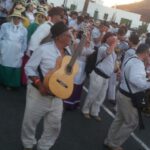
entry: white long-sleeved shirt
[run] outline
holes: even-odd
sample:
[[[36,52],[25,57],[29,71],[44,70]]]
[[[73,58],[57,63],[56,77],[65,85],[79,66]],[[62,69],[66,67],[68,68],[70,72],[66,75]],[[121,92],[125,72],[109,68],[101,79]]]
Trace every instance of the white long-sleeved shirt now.
[[[94,27],[91,34],[92,38],[94,43],[96,47],[99,47],[100,45],[100,41],[99,43],[95,43],[94,40],[100,37],[101,35],[101,34],[98,28],[96,27]]]
[[[39,46],[42,40],[49,35],[51,27],[52,27],[53,23],[51,22],[46,22],[42,24],[36,29],[36,30],[31,37],[29,44],[28,50],[33,51],[35,51]]]
[[[112,53],[108,55],[107,52],[108,47],[109,49],[109,45],[105,43],[106,44],[102,44],[99,48],[98,50],[97,61],[98,63],[98,61],[103,59],[104,60],[97,65],[96,64],[96,68],[97,68],[107,75],[108,76],[110,77],[114,70],[116,59],[117,58],[115,52],[112,52]]]
[[[39,76],[37,69],[39,65],[40,66],[43,76],[45,76],[47,72],[48,74],[49,69],[53,69],[55,66],[56,61],[59,56],[61,55],[58,48],[56,47],[55,42],[49,42],[49,43],[41,45],[42,46],[39,46],[37,50],[33,53],[25,67],[25,69],[27,76]]]
[[[12,0],[1,0],[0,3],[0,7],[1,7],[7,10],[8,11],[10,11],[12,9],[13,5],[14,4]],[[7,17],[7,14],[0,11],[0,17]]]
[[[30,12],[26,12],[26,16],[29,20],[30,22],[30,24],[34,22],[35,19],[34,14],[35,13]]]
[[[124,69],[121,74],[121,81],[120,88],[126,91],[127,92],[129,92],[129,90],[126,83],[125,78],[126,75],[126,78],[129,84],[130,88],[133,94],[134,93],[139,92],[150,88],[150,82],[147,81],[145,69],[144,63],[136,56],[138,55],[133,55],[137,58],[132,58],[125,64]],[[125,77],[124,75],[125,72]]]
[[[125,53],[125,54],[123,62],[127,61],[126,60],[134,55],[135,55],[136,51],[136,49],[132,48],[128,49]]]
[[[17,26],[10,22],[8,22],[1,25],[0,34],[0,64],[9,67],[20,67],[22,63],[22,58],[27,47],[27,31],[26,29],[21,23],[18,25]]]

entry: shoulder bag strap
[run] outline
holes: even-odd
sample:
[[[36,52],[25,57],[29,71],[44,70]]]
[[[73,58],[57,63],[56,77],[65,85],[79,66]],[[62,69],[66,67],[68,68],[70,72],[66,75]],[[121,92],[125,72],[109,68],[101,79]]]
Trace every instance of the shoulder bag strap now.
[[[129,85],[128,81],[126,77],[125,70],[124,73],[125,81],[126,83],[130,93],[132,94],[132,91]],[[126,65],[131,59],[136,58],[138,57],[133,56],[135,57],[131,57],[125,62],[124,67],[126,66]]]
[[[141,129],[145,129],[145,127],[143,121],[143,120],[140,108],[137,108],[139,119],[139,128]],[[130,94],[132,94],[132,92],[126,77],[125,72],[124,73],[125,81],[129,90]],[[136,57],[131,57],[131,59],[130,57],[124,65],[125,66],[129,60],[131,60],[133,58],[138,58]]]

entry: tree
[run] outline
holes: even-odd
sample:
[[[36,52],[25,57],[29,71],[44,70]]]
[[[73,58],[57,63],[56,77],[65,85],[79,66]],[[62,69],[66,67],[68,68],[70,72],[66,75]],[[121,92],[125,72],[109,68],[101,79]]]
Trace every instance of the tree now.
[[[85,15],[87,12],[88,7],[90,0],[85,0],[85,1],[83,9],[82,15]]]
[[[68,0],[64,0],[63,4],[66,9],[67,5]]]

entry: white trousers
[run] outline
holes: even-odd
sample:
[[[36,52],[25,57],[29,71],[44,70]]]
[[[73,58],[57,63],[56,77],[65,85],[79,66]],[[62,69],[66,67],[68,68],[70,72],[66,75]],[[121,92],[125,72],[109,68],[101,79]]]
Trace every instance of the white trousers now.
[[[117,85],[116,81],[117,83],[116,77],[116,73],[112,73],[111,77],[109,78],[108,87],[107,96],[109,100],[115,100],[116,98],[116,83]]]
[[[122,145],[128,138],[133,131],[135,130],[138,125],[138,123],[139,119],[137,110],[132,104],[131,99],[125,96],[118,91],[117,94],[117,111],[116,116],[109,130],[108,135],[105,141],[105,144],[109,145],[113,147],[118,147]]]
[[[100,111],[100,107],[103,103],[105,99],[106,93],[108,86],[108,79],[106,79],[95,73],[95,71],[93,71],[90,75],[89,89],[88,94],[85,100],[84,104],[82,108],[82,112],[85,113],[91,114],[93,116],[98,116]]]
[[[38,90],[36,88],[29,84],[27,88],[26,105],[23,122],[22,126],[22,130],[21,137],[23,145],[26,148],[32,148],[34,144],[38,143],[37,144],[37,150],[49,150],[54,144],[60,132],[61,125],[61,121],[63,110],[63,105],[62,100],[61,100],[58,98],[50,96],[42,96]],[[43,132],[41,137],[38,142],[36,142],[35,135],[36,128],[38,124],[43,117],[44,123],[43,128]]]

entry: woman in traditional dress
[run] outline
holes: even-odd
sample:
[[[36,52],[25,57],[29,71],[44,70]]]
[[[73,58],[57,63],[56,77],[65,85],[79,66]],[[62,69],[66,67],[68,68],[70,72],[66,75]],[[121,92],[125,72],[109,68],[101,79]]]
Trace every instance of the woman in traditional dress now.
[[[23,18],[22,22],[25,28],[26,27],[27,28],[30,24],[30,22],[28,18],[27,18],[25,14],[25,8],[26,10],[25,5],[21,0],[20,2],[16,2],[14,5],[13,10],[12,8],[12,13],[13,11],[17,11],[21,12],[22,16],[23,14],[24,20]]]
[[[27,27],[28,33],[27,39],[28,41],[29,42],[32,35],[39,25],[45,22],[46,20],[46,12],[45,12],[43,7],[39,7],[37,10],[37,12],[35,14],[35,21],[29,25],[28,29]],[[24,69],[24,67],[27,62],[29,58],[29,56],[25,54],[23,58],[22,70],[21,81],[22,85],[24,85],[24,87],[27,83],[27,79]]]
[[[1,26],[0,33],[0,83],[6,86],[7,87],[19,87],[20,85],[21,70],[22,58],[26,49],[27,45],[27,31],[25,27],[23,26],[21,22],[23,18],[21,15],[22,14],[18,11],[14,11],[12,15],[8,16],[10,17],[10,22],[5,23]]]

